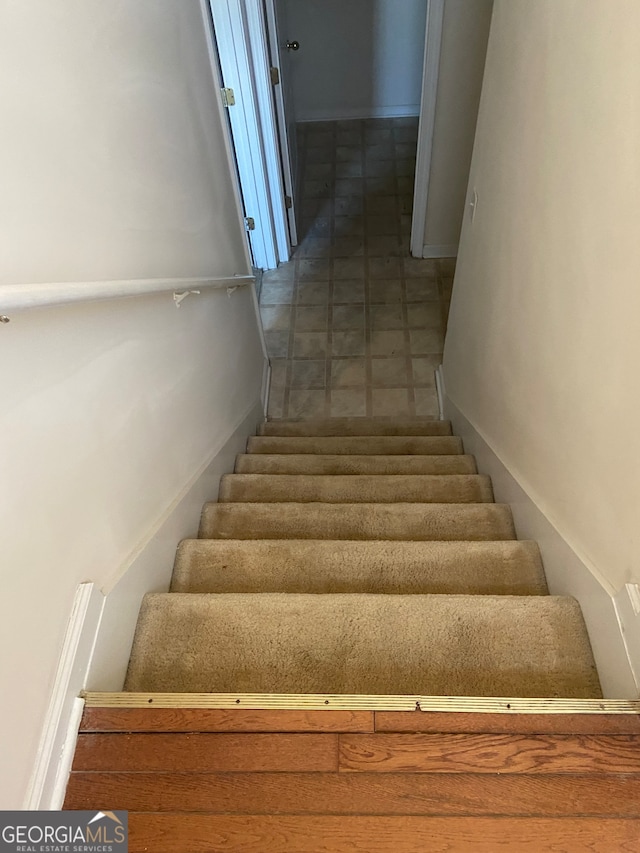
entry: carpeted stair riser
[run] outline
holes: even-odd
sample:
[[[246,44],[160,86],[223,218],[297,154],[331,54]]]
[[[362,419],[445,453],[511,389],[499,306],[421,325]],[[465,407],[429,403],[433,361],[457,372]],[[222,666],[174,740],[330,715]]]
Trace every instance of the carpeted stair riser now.
[[[296,593],[319,594],[339,593],[412,594],[526,595],[546,595],[548,591],[537,543],[527,541],[481,542],[415,542],[296,540],[184,540],[178,547],[171,588],[171,592],[196,593]]]
[[[482,475],[417,475],[349,475],[343,476],[299,475],[229,474],[220,479],[219,502],[316,502],[339,503],[466,503],[493,502],[493,495],[490,478]]]
[[[297,437],[266,436],[249,438],[247,448],[249,453],[281,454],[292,453],[326,454],[391,455],[440,455],[463,454],[462,442],[458,437],[448,436],[393,436]]]
[[[170,593],[148,595],[143,602],[125,687],[130,691],[246,693],[304,693],[552,697],[595,698],[601,694],[579,605],[571,598],[543,596],[434,596],[250,594],[199,595]]]
[[[404,540],[413,541],[436,540],[444,541],[459,540],[484,541],[516,539],[510,506],[494,504],[429,504],[421,503],[391,504],[354,503],[349,504],[308,503],[210,503],[205,505],[201,520],[199,538],[243,539],[273,539]]]
[[[450,422],[427,419],[359,418],[335,418],[328,420],[279,420],[261,424],[258,434],[262,436],[410,436],[450,436],[452,431]]]
[[[467,455],[427,455],[421,456],[385,455],[321,455],[308,453],[271,455],[265,454],[241,454],[236,457],[235,472],[239,474],[297,474],[320,475],[387,475],[476,474],[477,468],[474,457]]]

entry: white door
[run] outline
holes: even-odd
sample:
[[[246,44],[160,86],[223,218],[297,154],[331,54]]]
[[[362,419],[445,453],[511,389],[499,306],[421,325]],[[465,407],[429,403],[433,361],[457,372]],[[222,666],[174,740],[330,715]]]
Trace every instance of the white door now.
[[[223,86],[232,91],[236,103],[229,106],[228,113],[242,194],[249,231],[249,238],[255,266],[264,269],[272,269],[278,266],[279,257],[272,201],[272,190],[261,128],[260,107],[258,101],[254,76],[254,70],[244,5],[240,0],[209,0]]]
[[[274,85],[274,95],[276,107],[280,150],[285,191],[288,198],[288,220],[291,245],[295,246],[298,242],[296,220],[297,170],[298,172],[297,152],[296,121],[292,89],[292,48],[288,48],[286,44],[295,42],[294,34],[288,32],[285,0],[264,0],[272,66],[277,70],[279,85]]]

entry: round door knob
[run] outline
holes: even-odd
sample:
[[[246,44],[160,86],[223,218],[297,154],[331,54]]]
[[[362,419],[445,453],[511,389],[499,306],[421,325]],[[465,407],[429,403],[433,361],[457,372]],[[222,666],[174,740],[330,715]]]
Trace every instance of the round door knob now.
[[[299,42],[297,41],[287,41],[286,44],[287,49],[295,51],[299,50],[300,46]]]

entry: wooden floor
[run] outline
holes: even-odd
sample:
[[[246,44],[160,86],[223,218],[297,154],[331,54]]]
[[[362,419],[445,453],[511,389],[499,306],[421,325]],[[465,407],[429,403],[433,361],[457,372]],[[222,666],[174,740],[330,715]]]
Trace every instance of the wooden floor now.
[[[602,716],[545,716],[407,712],[317,711],[313,712],[90,708],[85,711],[65,803],[67,809],[129,810],[130,853],[202,853],[212,851],[251,853],[323,853],[348,851],[408,853],[543,853],[640,851],[640,717],[632,715]]]

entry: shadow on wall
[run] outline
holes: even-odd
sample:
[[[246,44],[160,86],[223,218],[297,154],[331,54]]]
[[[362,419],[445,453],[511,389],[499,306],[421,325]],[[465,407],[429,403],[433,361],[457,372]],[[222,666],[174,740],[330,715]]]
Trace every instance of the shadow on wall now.
[[[348,0],[280,0],[287,25],[282,37],[300,42],[300,49],[292,57],[292,76],[295,111],[297,121],[317,121],[361,118],[418,115],[421,92],[427,0]]]

